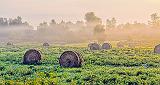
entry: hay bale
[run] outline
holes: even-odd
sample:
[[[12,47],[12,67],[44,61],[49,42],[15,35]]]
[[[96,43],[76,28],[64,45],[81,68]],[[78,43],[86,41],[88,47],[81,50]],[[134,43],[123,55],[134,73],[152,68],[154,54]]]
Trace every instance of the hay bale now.
[[[70,51],[65,51],[65,52],[61,54],[63,55],[61,55],[59,60],[60,66],[65,67],[81,67],[83,61],[82,57],[78,52]]]
[[[160,44],[156,46],[155,45],[154,52],[155,53],[160,54]]]
[[[23,64],[38,64],[40,62],[41,58],[41,53],[38,51],[34,49],[31,49],[27,51],[24,55],[23,60]]]
[[[100,50],[100,45],[96,43],[90,43],[88,46],[90,50]]]
[[[7,46],[12,46],[13,44],[14,43],[8,42],[7,41]]]
[[[44,48],[45,47],[49,47],[50,46],[49,43],[43,43]]]
[[[111,44],[109,43],[105,43],[102,45],[102,49],[103,49],[107,50],[112,48]]]
[[[124,48],[124,46],[122,42],[118,42],[117,45],[118,48]]]

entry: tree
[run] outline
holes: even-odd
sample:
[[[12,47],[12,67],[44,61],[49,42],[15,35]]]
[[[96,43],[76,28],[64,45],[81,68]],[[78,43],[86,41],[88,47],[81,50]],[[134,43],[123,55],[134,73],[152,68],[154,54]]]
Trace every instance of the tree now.
[[[23,21],[22,23],[22,19],[19,15],[17,18],[13,19],[10,18],[9,21],[9,25],[12,26],[24,25]]]
[[[43,32],[44,30],[45,32],[48,27],[48,23],[47,22],[43,22],[42,24],[41,22],[37,28],[39,30]]]
[[[115,18],[110,19],[112,20],[107,19],[106,22],[106,28],[116,28],[116,24],[117,22]]]
[[[17,24],[22,24],[22,19],[19,15],[16,20],[15,18],[16,21],[17,19]]]
[[[4,22],[3,18],[0,18],[0,26],[3,26]]]
[[[50,23],[50,25],[54,25],[57,24],[55,20],[53,18]]]
[[[7,18],[0,18],[0,26],[8,26],[8,22]]]
[[[101,24],[97,25],[96,25],[94,29],[94,34],[98,34],[103,33],[105,32],[104,25],[99,25]]]
[[[89,12],[85,14],[85,18],[87,27],[91,27],[92,28],[93,26],[93,29],[96,25],[101,24],[102,24],[102,20],[93,13],[95,12]]]
[[[8,26],[8,22],[7,18],[4,18],[4,26]]]
[[[149,25],[153,28],[160,28],[160,18],[157,13],[155,13],[151,15],[151,21],[149,21]]]

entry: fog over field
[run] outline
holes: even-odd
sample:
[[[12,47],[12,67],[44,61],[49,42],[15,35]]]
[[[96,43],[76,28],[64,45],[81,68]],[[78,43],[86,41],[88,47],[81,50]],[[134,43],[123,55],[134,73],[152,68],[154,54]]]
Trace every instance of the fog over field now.
[[[160,85],[160,0],[0,0],[0,85]]]
[[[125,0],[101,0],[97,2],[97,0],[47,0],[43,1],[35,0],[1,0],[0,9],[0,40],[4,42],[41,42],[64,43],[74,43],[91,42],[96,41],[101,42],[108,41],[137,40],[158,41],[160,36],[160,20],[159,15],[160,1],[156,0],[131,0],[133,1]]]

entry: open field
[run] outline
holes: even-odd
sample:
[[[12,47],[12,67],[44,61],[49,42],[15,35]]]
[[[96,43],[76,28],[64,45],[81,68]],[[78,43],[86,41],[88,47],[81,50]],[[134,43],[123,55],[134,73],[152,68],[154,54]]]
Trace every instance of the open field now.
[[[105,84],[112,85],[149,85],[159,85],[160,83],[160,55],[156,54],[154,54],[153,49],[154,48],[133,48],[135,49],[127,48],[112,48],[111,50],[103,51],[105,50],[97,51],[89,51],[86,47],[64,46],[53,46],[48,48],[44,48],[40,46],[32,45],[28,46],[1,46],[0,51],[0,85],[5,85],[3,84],[11,85],[16,84],[14,85],[29,84],[38,84],[45,84],[72,85],[97,85],[97,84],[101,85]],[[83,56],[84,62],[84,63],[81,68],[66,68],[60,67],[58,60],[60,55],[65,51],[67,51],[68,50],[74,50],[78,52]],[[35,48],[41,51],[42,55],[42,59],[41,64],[37,65],[23,65],[22,62],[23,56],[26,50],[31,48]]]
[[[160,0],[85,0],[0,0],[0,71],[0,85],[160,85]]]

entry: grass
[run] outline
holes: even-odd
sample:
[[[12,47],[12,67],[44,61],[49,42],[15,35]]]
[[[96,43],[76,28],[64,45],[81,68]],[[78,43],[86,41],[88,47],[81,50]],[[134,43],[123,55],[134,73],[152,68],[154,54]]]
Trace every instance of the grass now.
[[[29,84],[36,85],[46,84],[50,85],[54,84],[61,85],[159,85],[160,83],[160,55],[158,54],[153,53],[153,48],[133,48],[135,49],[128,48],[124,48],[122,49],[118,48],[114,48],[110,50],[104,51],[106,50],[96,51],[90,51],[85,47],[79,47],[68,45],[70,46],[53,46],[47,49],[40,46],[32,45],[28,46],[16,46],[12,47],[2,46],[0,48],[0,85],[14,85],[12,84],[21,85],[25,84],[27,85],[31,85]],[[58,60],[59,56],[65,51],[67,51],[68,50],[74,50],[82,54],[83,56],[84,62],[81,68],[66,68],[60,67]],[[43,57],[40,65],[23,65],[22,63],[22,59],[24,54],[26,50],[31,48],[35,48],[41,51]]]

